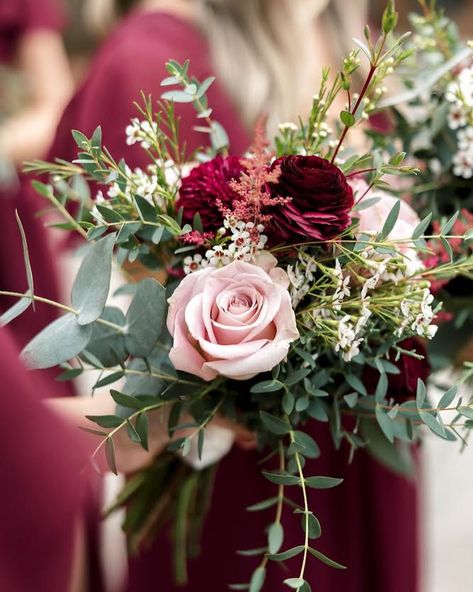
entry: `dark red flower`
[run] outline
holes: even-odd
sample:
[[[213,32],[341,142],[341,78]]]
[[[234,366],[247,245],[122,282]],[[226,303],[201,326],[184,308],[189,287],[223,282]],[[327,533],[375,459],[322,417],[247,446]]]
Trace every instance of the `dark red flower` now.
[[[350,213],[354,204],[353,192],[341,170],[325,159],[315,156],[290,156],[278,158],[271,167],[280,166],[281,172],[278,182],[269,186],[272,197],[291,197],[290,201],[274,208],[271,212],[272,216],[272,228],[279,241],[307,239],[314,240],[327,240],[337,236],[351,224]]]
[[[425,382],[429,376],[431,368],[428,360],[426,348],[422,342],[414,337],[402,341],[399,345],[402,349],[424,356],[422,360],[403,353],[396,362],[393,355],[390,361],[396,365],[401,372],[398,374],[388,374],[389,383],[387,396],[394,399],[397,403],[401,403],[416,397],[417,383],[419,378]],[[374,394],[379,377],[379,372],[369,366],[366,366],[362,380],[369,394]]]
[[[232,208],[233,202],[239,198],[238,194],[230,187],[230,181],[238,179],[244,169],[239,158],[234,156],[223,157],[219,156],[194,168],[188,176],[183,178],[176,206],[184,208],[183,222],[192,223],[195,214],[199,213],[202,219],[204,231],[217,231],[223,225],[223,216],[216,201],[229,208]]]

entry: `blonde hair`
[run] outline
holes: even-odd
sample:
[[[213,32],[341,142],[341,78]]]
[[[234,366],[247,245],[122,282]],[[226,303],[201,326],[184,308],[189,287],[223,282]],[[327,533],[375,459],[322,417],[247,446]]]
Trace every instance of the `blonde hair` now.
[[[190,0],[196,4],[198,24],[207,38],[216,75],[229,94],[248,129],[252,128],[257,118],[263,114],[268,116],[268,130],[273,133],[278,121],[295,121],[297,116],[304,111],[316,89],[318,71],[323,64],[316,63],[315,40],[315,18],[325,10],[325,18],[332,22],[338,21],[331,14],[337,2],[330,2],[330,11],[326,11],[329,0]],[[134,0],[89,0],[89,16],[96,23],[111,23],[123,14],[124,3],[130,8]],[[342,3],[346,10],[346,0],[335,0]],[[338,44],[332,39],[331,46]]]

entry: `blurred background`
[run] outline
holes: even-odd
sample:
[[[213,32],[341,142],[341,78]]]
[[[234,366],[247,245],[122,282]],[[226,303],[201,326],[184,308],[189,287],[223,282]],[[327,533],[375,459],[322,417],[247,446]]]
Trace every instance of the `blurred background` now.
[[[454,444],[449,445],[437,438],[428,438],[420,451],[422,471],[421,506],[422,510],[422,535],[421,551],[426,575],[421,592],[471,592],[473,588],[471,577],[471,561],[473,557],[473,506],[471,502],[473,489],[473,452],[468,449],[460,455],[458,446]],[[90,3],[83,0],[63,0],[66,11],[66,18],[63,39],[72,76],[72,85],[77,88],[87,73],[90,63],[107,31],[107,26],[97,18],[98,8],[102,0]],[[13,64],[0,65],[0,117],[6,117],[20,108],[24,100],[21,76]],[[438,4],[445,7],[458,24],[465,38],[473,38],[473,0],[439,0]],[[401,28],[408,29],[408,13],[419,5],[415,0],[397,0],[396,4],[401,17]],[[383,0],[370,0],[368,7],[370,21],[378,23],[385,4]],[[64,92],[64,97],[70,96],[71,90],[67,88],[57,92]],[[365,5],[361,0],[353,0],[351,5]],[[66,104],[63,100],[61,108]]]

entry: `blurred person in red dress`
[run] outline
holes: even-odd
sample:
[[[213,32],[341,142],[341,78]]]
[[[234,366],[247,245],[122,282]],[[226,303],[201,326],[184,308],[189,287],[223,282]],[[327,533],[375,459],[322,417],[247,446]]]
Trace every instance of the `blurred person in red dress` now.
[[[72,160],[77,152],[69,130],[77,128],[89,136],[99,123],[103,129],[104,143],[117,159],[124,157],[131,168],[147,166],[146,155],[136,146],[126,146],[124,129],[136,113],[133,103],[143,91],[157,99],[161,93],[160,82],[166,75],[164,63],[171,58],[182,62],[189,57],[191,73],[199,79],[215,74],[219,78],[209,91],[209,102],[214,109],[214,118],[223,124],[230,136],[232,153],[241,154],[248,147],[255,120],[263,111],[269,113],[271,123],[294,119],[303,104],[305,82],[313,80],[311,73],[338,58],[330,53],[335,41],[327,32],[338,29],[332,16],[335,8],[346,9],[346,2],[331,6],[329,14],[313,20],[327,2],[300,2],[277,0],[151,0],[136,2],[123,0],[110,7],[115,9],[106,20],[129,13],[108,37],[91,66],[89,75],[65,111],[50,156]],[[346,450],[336,451],[326,426],[322,422],[313,426],[313,434],[323,452],[321,458],[310,462],[310,473],[344,477],[344,483],[332,491],[311,491],[311,504],[322,524],[323,533],[318,545],[321,551],[350,567],[345,571],[337,571],[314,560],[309,564],[306,578],[319,592],[400,592],[417,592],[417,533],[416,486],[386,469],[362,451],[357,453],[353,462],[348,465]],[[189,564],[189,585],[181,588],[173,584],[171,545],[167,534],[163,533],[151,548],[130,559],[130,574],[127,592],[177,591],[196,592],[226,590],[228,584],[248,577],[258,560],[236,554],[235,550],[264,545],[264,529],[270,520],[265,513],[247,513],[245,507],[273,495],[273,487],[261,477],[258,454],[234,448],[218,467],[212,505],[203,531],[201,555]],[[193,110],[178,104],[182,138],[191,150],[205,142],[205,137],[192,129],[195,124]],[[285,518],[285,542],[288,548],[299,544],[300,523],[288,514]],[[279,590],[285,572],[276,564],[267,572],[266,585],[269,590]],[[366,15],[354,13],[362,23]],[[317,65],[312,63],[313,56],[317,56]]]
[[[0,241],[0,290],[24,292],[27,288],[19,230],[15,218],[15,208],[19,212],[27,237],[37,293],[57,300],[57,284],[43,221],[36,219],[37,210],[44,207],[44,203],[27,190],[30,181],[19,174],[24,160],[44,157],[54,136],[54,131],[63,109],[72,93],[72,83],[60,33],[65,21],[61,0],[0,0],[0,216],[3,224]],[[55,311],[44,305],[38,305],[35,312],[29,311],[18,319],[12,329],[19,345],[24,345],[37,332],[55,318]],[[0,312],[9,307],[12,302],[2,296],[0,300]]]

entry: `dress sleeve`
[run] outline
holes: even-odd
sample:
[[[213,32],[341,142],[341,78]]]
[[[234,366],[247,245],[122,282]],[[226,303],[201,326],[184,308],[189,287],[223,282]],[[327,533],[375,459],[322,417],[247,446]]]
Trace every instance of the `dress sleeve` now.
[[[146,17],[140,15],[128,24],[123,24],[107,42],[92,65],[88,77],[68,107],[60,124],[50,155],[68,160],[75,157],[77,150],[71,138],[70,129],[77,129],[90,136],[97,125],[102,127],[104,144],[116,159],[124,158],[131,167],[145,167],[149,162],[147,155],[138,145],[126,146],[125,129],[131,118],[139,116],[135,103],[142,104],[141,93],[151,96],[155,106],[163,91],[159,82],[168,75],[164,64],[171,58],[183,62],[189,58],[191,62],[191,73],[201,80],[213,74],[204,40],[189,26],[161,15],[150,15],[149,19],[160,20],[159,25],[150,31],[146,29]],[[240,121],[220,87],[215,83],[209,91],[209,103],[214,109],[215,119],[221,122],[229,134],[232,141],[233,152],[240,153],[248,146],[248,137],[242,129]],[[208,144],[208,136],[194,129],[200,123],[191,104],[176,104],[176,113],[180,120],[180,142],[186,145],[188,155],[199,146]]]
[[[55,31],[60,31],[64,28],[66,21],[63,0],[0,0],[0,61],[9,63],[14,57],[19,39],[25,34],[37,29],[47,29]]]
[[[0,373],[2,380],[0,393],[2,410],[0,417],[0,473],[2,477],[2,489],[0,509],[0,590],[20,592],[63,592],[68,589],[69,583],[75,526],[85,507],[87,490],[90,482],[83,469],[86,464],[90,449],[80,431],[69,426],[42,405],[39,398],[46,395],[37,392],[39,386],[20,364],[17,351],[6,329],[0,329]]]

